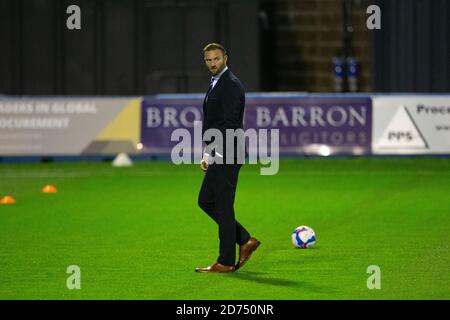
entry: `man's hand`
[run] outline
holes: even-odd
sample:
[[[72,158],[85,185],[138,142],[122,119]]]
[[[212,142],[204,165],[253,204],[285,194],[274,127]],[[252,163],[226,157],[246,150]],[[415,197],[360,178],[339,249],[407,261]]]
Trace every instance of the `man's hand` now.
[[[205,172],[206,172],[208,165],[206,161],[202,160],[201,159],[201,163],[200,166],[202,171]]]
[[[208,164],[209,154],[205,153],[202,160],[201,159],[200,167],[203,172],[207,172],[206,171],[208,167]]]

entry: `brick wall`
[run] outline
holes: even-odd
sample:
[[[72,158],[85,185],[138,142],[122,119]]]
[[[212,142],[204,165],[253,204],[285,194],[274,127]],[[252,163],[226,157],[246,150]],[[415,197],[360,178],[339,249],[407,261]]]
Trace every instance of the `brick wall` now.
[[[277,90],[284,91],[296,91],[327,92],[334,91],[332,67],[332,59],[339,54],[341,48],[342,10],[341,0],[276,0],[275,5],[275,67]],[[353,25],[352,44],[355,54],[360,63],[359,76],[359,91],[365,92],[370,91],[370,62],[369,31],[366,27],[367,16],[366,11],[368,5],[367,1],[353,0],[351,20]]]

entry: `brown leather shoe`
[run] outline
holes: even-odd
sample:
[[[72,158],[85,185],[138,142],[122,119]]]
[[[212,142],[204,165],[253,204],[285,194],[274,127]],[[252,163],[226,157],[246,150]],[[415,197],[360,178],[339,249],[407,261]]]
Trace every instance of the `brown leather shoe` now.
[[[239,255],[239,261],[237,265],[236,266],[236,270],[240,268],[249,260],[251,255],[259,246],[261,242],[252,236],[248,241],[248,242],[243,245],[240,246]]]
[[[217,262],[212,265],[208,267],[204,268],[196,268],[195,272],[208,273],[225,273],[234,272],[235,270],[235,266],[226,266]]]

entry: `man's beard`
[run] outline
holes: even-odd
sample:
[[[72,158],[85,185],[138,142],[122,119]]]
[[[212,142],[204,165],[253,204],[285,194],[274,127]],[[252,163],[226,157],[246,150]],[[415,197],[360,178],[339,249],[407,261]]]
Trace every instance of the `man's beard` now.
[[[224,68],[225,67],[219,68],[218,67],[215,69],[210,69],[211,74],[214,76],[220,73]]]

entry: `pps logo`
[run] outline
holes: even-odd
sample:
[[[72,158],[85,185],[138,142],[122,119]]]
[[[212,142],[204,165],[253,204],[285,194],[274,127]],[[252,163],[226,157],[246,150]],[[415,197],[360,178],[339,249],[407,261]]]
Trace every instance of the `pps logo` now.
[[[413,140],[414,138],[414,133],[411,131],[389,131],[388,134],[388,139],[389,141],[404,142],[409,142]]]
[[[375,147],[382,149],[397,148],[410,149],[425,149],[429,147],[422,133],[410,113],[404,105],[401,105],[391,119]]]

